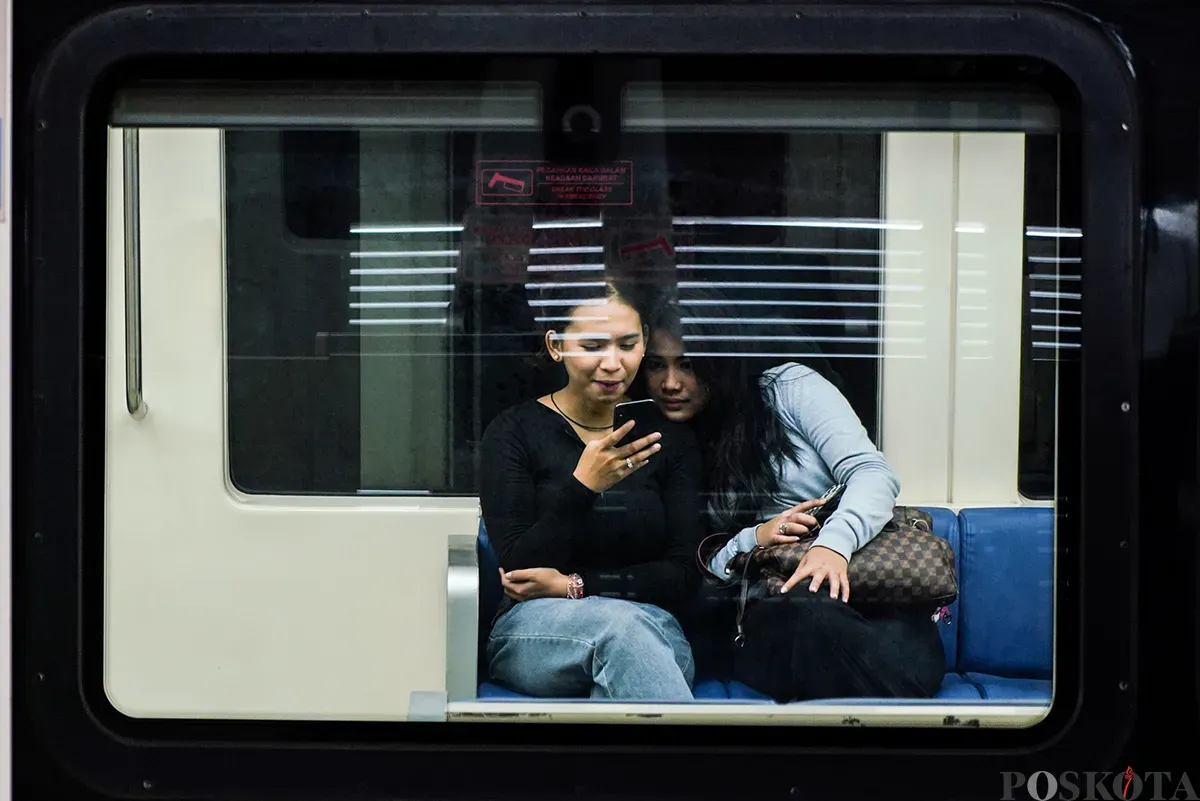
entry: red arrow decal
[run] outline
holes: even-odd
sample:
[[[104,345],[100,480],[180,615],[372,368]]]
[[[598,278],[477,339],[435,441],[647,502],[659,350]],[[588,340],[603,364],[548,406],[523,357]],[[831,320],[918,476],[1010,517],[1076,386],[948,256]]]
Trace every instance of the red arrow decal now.
[[[630,245],[620,249],[619,254],[624,257],[637,253],[652,250],[661,247],[668,256],[674,256],[674,251],[664,235],[652,241]]]

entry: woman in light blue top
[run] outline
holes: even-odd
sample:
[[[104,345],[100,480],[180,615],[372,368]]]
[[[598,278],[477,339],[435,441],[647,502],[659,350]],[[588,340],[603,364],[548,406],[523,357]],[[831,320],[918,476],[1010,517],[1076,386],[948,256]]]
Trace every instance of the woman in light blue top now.
[[[732,671],[740,682],[781,702],[834,697],[933,697],[943,680],[945,656],[939,632],[928,612],[893,607],[875,608],[849,603],[853,590],[847,578],[849,560],[889,523],[899,490],[899,479],[871,440],[848,401],[832,383],[812,368],[792,362],[764,370],[746,355],[747,325],[720,326],[714,317],[691,318],[685,332],[677,306],[667,304],[652,318],[650,343],[643,367],[647,391],[670,420],[692,424],[705,451],[710,529],[731,536],[707,561],[712,572],[727,579],[730,559],[755,547],[796,541],[818,523],[809,513],[824,493],[838,483],[846,486],[837,508],[825,522],[797,571],[785,584],[783,595],[753,597],[741,619],[742,644],[733,649]]]

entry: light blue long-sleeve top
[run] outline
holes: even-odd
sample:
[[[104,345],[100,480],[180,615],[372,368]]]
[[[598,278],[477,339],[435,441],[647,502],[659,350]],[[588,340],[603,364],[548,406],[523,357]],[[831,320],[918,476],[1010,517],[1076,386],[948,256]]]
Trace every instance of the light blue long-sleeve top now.
[[[759,510],[758,521],[765,521],[804,501],[818,498],[836,484],[847,484],[838,507],[825,522],[812,546],[828,547],[848,559],[879,533],[892,518],[893,509],[900,489],[899,480],[881,452],[874,446],[849,402],[828,380],[807,366],[789,363],[764,371],[763,381],[772,383],[767,395],[768,406],[779,415],[798,455],[799,463],[784,459],[780,481],[780,496]],[[727,575],[726,566],[736,554],[754,549],[756,542],[754,525],[743,529],[710,559],[709,567],[716,575]]]

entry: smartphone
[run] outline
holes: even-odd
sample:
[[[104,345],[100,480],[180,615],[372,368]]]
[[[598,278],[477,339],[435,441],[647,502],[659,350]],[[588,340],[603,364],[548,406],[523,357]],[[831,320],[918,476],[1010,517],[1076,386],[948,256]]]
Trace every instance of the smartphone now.
[[[614,410],[614,430],[619,429],[630,420],[634,420],[635,424],[632,430],[621,439],[620,445],[624,445],[654,432],[664,419],[659,409],[652,399],[624,402],[617,404]]]
[[[819,528],[828,519],[837,508],[839,502],[846,488],[846,484],[836,484],[828,490],[819,498],[825,501],[821,506],[809,510],[807,513],[817,519]]]

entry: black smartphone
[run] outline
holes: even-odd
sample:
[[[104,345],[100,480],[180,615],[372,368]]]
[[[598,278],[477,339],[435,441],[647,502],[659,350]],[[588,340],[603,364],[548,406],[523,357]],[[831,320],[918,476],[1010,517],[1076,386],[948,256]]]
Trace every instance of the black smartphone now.
[[[614,410],[614,430],[619,429],[630,420],[635,420],[634,428],[620,440],[620,445],[624,445],[654,432],[664,419],[659,409],[652,399],[629,401],[617,404]]]
[[[846,488],[846,484],[836,484],[824,493],[821,497],[825,502],[821,505],[810,510],[806,513],[816,518],[818,524],[818,528],[828,519],[837,508],[841,498]]]

